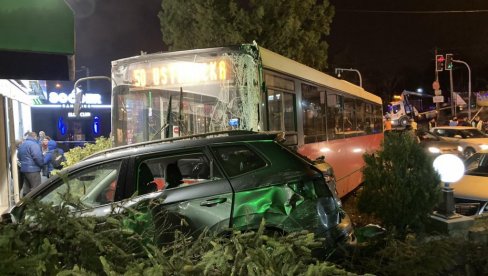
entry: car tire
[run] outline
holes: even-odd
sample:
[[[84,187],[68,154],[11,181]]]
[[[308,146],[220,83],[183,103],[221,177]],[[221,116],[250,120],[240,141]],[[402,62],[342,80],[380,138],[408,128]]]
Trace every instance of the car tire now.
[[[463,154],[466,159],[472,156],[476,151],[472,148],[466,148]]]

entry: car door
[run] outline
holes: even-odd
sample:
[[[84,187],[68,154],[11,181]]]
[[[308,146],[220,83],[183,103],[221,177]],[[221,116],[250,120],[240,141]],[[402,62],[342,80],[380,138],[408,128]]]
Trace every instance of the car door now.
[[[136,161],[135,170],[136,194],[140,197],[147,197],[153,199],[158,198],[162,201],[155,205],[139,205],[138,209],[149,207],[158,231],[173,229],[175,225],[185,225],[184,232],[199,233],[207,228],[212,231],[219,232],[223,231],[229,227],[232,204],[232,190],[228,181],[214,164],[214,160],[205,148],[197,148],[145,155],[138,157]]]
[[[50,204],[56,206],[62,203],[68,203],[73,210],[78,212],[82,215],[105,216],[111,213],[112,209],[112,204],[115,200],[117,191],[119,186],[123,186],[124,173],[126,165],[126,160],[121,159],[119,160],[114,160],[101,163],[97,163],[71,171],[67,175],[63,175],[46,184],[43,188],[33,195],[32,198],[38,200],[42,203]]]

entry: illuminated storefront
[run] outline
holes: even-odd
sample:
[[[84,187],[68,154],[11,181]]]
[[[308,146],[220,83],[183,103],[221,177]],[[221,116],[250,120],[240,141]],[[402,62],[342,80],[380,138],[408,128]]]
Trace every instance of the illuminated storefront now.
[[[104,104],[102,95],[95,93],[84,93],[83,102],[79,116],[76,116],[73,111],[73,106],[75,99],[73,92],[63,92],[51,91],[46,93],[46,100],[35,100],[32,109],[32,124],[33,128],[36,132],[43,131],[54,140],[57,141],[59,146],[66,150],[73,147],[81,145],[87,142],[93,142],[96,138],[101,136],[108,137],[110,133],[110,104]]]

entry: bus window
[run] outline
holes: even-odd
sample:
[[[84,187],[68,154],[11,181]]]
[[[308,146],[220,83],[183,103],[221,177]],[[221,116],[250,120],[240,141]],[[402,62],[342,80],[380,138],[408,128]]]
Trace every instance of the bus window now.
[[[293,94],[274,90],[268,88],[268,97],[269,119],[269,130],[276,131],[296,131],[295,116],[295,98]]]
[[[326,91],[319,92],[317,87],[305,84],[302,84],[302,99],[303,117],[304,139],[305,143],[311,143],[315,142],[324,141],[327,139],[326,125],[325,102],[325,94],[320,95]]]
[[[269,130],[275,131],[296,132],[296,103],[295,95],[290,92],[294,92],[295,86],[293,81],[267,73],[266,72],[265,77],[266,84],[268,88],[268,114]]]
[[[344,114],[343,112],[344,120],[344,134],[348,137],[353,136],[357,136],[358,131],[357,126],[355,109],[356,109],[355,103],[355,99],[350,97],[345,96],[344,99]]]
[[[343,123],[343,118],[342,114],[343,110],[343,97],[339,95],[328,92],[327,95],[327,128],[328,139],[330,140],[344,138]]]
[[[366,103],[360,99],[356,99],[356,120],[357,124],[358,136],[367,134],[366,133],[367,127],[369,124],[367,125],[366,121],[365,110]]]

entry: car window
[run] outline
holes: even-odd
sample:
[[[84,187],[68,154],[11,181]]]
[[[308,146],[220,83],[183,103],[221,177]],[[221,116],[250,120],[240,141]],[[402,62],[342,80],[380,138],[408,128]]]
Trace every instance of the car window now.
[[[439,139],[438,137],[431,133],[427,132],[423,131],[425,132],[418,132],[418,136],[421,141],[438,141]]]
[[[120,170],[121,160],[91,167],[76,172],[66,177],[61,177],[59,181],[36,198],[45,203],[50,203],[54,205],[58,205],[69,197],[70,198],[75,201],[79,201],[89,207],[92,207],[113,202],[117,185],[117,180]]]
[[[246,146],[242,145],[234,145],[230,146],[220,146],[213,149],[216,155],[223,167],[227,174],[231,177],[250,172],[255,170],[266,166],[266,162],[256,153]]]
[[[488,154],[483,153],[479,153],[472,156],[468,159],[465,162],[465,166],[466,170],[465,174],[469,175],[473,175],[488,176]]]
[[[436,135],[443,137],[447,137],[446,131],[443,129],[435,129],[434,132]]]
[[[209,159],[204,152],[200,151],[182,154],[173,154],[145,159],[139,164],[137,181],[138,185],[138,194],[144,194],[149,192],[202,183],[210,180],[221,179],[222,177],[219,171]]]
[[[480,138],[486,138],[487,136],[482,133],[482,132],[477,129],[468,129],[460,131],[460,135],[461,135],[463,139]]]

